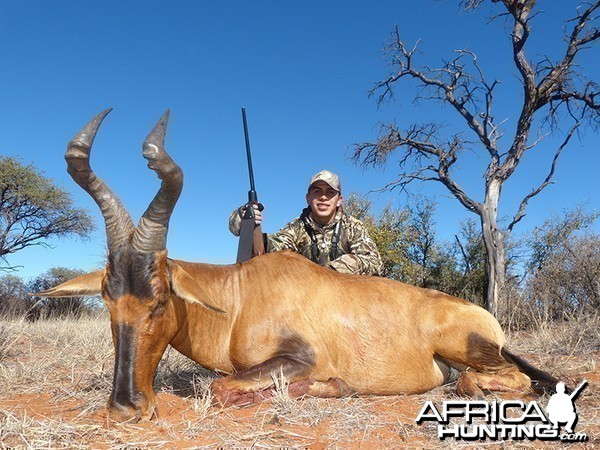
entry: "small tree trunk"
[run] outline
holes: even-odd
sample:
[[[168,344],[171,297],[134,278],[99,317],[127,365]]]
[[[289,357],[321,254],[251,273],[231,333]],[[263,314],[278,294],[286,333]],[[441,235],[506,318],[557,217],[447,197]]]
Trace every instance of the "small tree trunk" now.
[[[504,240],[504,235],[497,225],[497,214],[501,183],[497,180],[493,180],[488,183],[485,202],[481,210],[482,235],[486,251],[486,276],[487,280],[485,306],[497,319],[504,310],[504,294],[506,267]]]

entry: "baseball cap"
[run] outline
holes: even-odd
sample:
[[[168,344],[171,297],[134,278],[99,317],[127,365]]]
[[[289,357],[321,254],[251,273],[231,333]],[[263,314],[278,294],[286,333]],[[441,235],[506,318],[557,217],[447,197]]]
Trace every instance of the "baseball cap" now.
[[[322,170],[313,176],[310,181],[309,185],[309,189],[315,182],[319,181],[323,181],[328,184],[332,188],[341,193],[341,186],[339,178],[337,175],[327,170]]]

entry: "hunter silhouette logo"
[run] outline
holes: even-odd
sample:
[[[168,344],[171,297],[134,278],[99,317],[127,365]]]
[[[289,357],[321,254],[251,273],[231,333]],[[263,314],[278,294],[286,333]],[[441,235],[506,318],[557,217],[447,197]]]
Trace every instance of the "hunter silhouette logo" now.
[[[578,418],[575,408],[574,401],[581,391],[587,385],[587,381],[585,379],[571,394],[567,394],[566,392],[565,384],[561,382],[557,383],[556,388],[556,393],[552,395],[546,408],[549,420],[553,423],[553,428],[558,429],[560,423],[566,423],[565,429],[567,433],[572,434],[574,433],[574,427]]]
[[[584,433],[575,433],[574,430],[578,417],[574,402],[588,383],[584,380],[571,394],[567,394],[565,384],[561,382],[556,384],[556,392],[551,396],[545,409],[535,401],[525,402],[521,400],[488,401],[476,400],[444,401],[441,406],[437,406],[431,401],[426,402],[416,419],[417,424],[427,421],[437,422],[438,437],[442,440],[449,438],[460,440],[508,440],[551,440],[567,442],[588,441],[588,436]],[[561,424],[564,424],[564,432],[561,433]]]

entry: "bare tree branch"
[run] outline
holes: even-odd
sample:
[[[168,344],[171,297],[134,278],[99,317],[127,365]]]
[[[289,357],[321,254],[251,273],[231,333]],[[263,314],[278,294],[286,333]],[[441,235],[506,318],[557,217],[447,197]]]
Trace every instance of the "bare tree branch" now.
[[[600,7],[600,1],[596,1],[595,3],[590,5],[588,9],[572,20],[577,22],[569,38],[566,52],[561,62],[553,66],[546,76],[542,79],[537,88],[538,100],[535,109],[539,109],[550,101],[553,95],[558,95],[563,93],[564,86],[571,77],[570,73],[574,59],[578,52],[587,44],[597,40],[600,36],[600,30],[596,29],[591,30],[585,36],[580,36],[589,20],[593,19],[592,15],[594,11]]]
[[[464,262],[465,266],[463,274],[463,279],[465,279],[467,274],[471,271],[471,259],[465,250],[463,245],[458,236],[459,235],[454,235],[455,239],[457,243],[459,249],[463,257]]]
[[[9,265],[7,260],[3,257],[0,257],[1,260],[3,261],[8,265],[4,266],[0,265],[0,272],[16,272],[20,269],[24,267],[25,266],[19,265]]]
[[[522,200],[517,213],[512,221],[507,228],[510,233],[513,228],[525,215],[525,210],[529,200],[538,194],[549,185],[553,183],[551,180],[554,175],[555,170],[558,159],[562,151],[566,146],[577,129],[581,125],[575,124],[570,131],[563,142],[559,147],[556,152],[552,162],[549,174],[542,183]]]
[[[513,59],[522,79],[523,85],[523,106],[517,124],[515,138],[504,162],[495,170],[488,171],[488,177],[504,182],[514,171],[527,147],[527,142],[535,109],[536,97],[535,74],[525,55],[525,45],[530,35],[529,16],[536,0],[502,0],[514,20],[512,33],[513,53]]]
[[[524,104],[518,122],[514,140],[507,157],[493,176],[503,181],[512,175],[524,153],[528,149],[527,142],[535,112],[545,106],[550,104],[550,113],[546,119],[553,121],[560,107],[564,105],[567,112],[575,121],[580,121],[589,109],[595,112],[597,121],[600,109],[596,99],[598,92],[594,83],[588,82],[582,92],[571,89],[573,61],[578,52],[587,44],[596,40],[600,37],[599,31],[595,28],[582,37],[581,34],[585,31],[589,21],[593,20],[592,13],[600,7],[600,0],[596,1],[574,19],[576,24],[568,40],[568,45],[565,55],[560,63],[552,65],[547,57],[548,72],[536,87],[535,82],[535,74],[531,69],[524,52],[524,47],[529,35],[529,14],[535,2],[531,0],[527,0],[523,2],[515,0],[502,0],[516,21],[513,30],[513,42],[514,60],[523,77],[524,89]],[[581,114],[575,114],[574,108],[581,107]],[[571,104],[574,99],[579,105]]]
[[[423,181],[436,181],[444,184],[466,208],[477,213],[482,206],[470,198],[458,184],[452,180],[450,169],[457,160],[459,152],[468,142],[456,135],[453,140],[443,145],[439,145],[433,142],[432,138],[439,132],[439,125],[435,124],[419,125],[414,125],[404,134],[393,125],[382,125],[381,134],[376,143],[367,142],[360,144],[355,144],[355,150],[352,159],[356,162],[360,162],[364,167],[385,165],[388,157],[392,152],[399,148],[404,149],[399,162],[399,167],[405,167],[412,159],[418,166],[414,170],[402,173],[397,181],[386,186],[386,190],[393,186],[400,186],[404,189],[407,185],[416,180]],[[435,161],[438,165],[422,164],[424,160]]]
[[[427,98],[449,103],[465,120],[467,124],[474,132],[485,148],[493,157],[497,157],[497,130],[493,123],[493,117],[490,112],[493,98],[493,90],[499,82],[487,83],[474,53],[468,50],[458,50],[456,58],[446,63],[440,68],[433,68],[426,66],[422,69],[415,69],[413,62],[418,43],[409,51],[400,37],[400,33],[397,26],[392,34],[392,41],[386,48],[387,53],[391,54],[390,64],[398,70],[384,80],[376,84],[369,94],[373,96],[378,92],[378,106],[393,96],[392,85],[401,79],[407,77],[418,80],[421,84],[420,88],[427,92],[431,91],[431,97],[425,97],[420,94],[417,98]],[[485,104],[483,116],[484,123],[479,122],[477,110],[477,92],[484,90]],[[465,58],[470,58],[479,76],[477,79],[469,73],[464,62]],[[469,106],[475,110],[470,111]]]

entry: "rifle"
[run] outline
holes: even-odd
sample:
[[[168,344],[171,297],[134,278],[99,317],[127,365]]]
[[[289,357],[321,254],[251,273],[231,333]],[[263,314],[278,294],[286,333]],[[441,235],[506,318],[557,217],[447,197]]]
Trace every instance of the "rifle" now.
[[[572,399],[574,399],[588,383],[587,380],[583,380],[582,383],[568,396]]]
[[[264,241],[261,226],[254,223],[255,215],[253,205],[257,204],[260,211],[264,209],[263,205],[258,202],[257,194],[255,188],[252,164],[249,138],[245,107],[242,107],[242,114],[245,138],[245,142],[250,182],[250,189],[248,193],[248,201],[242,218],[237,257],[236,262],[241,263],[247,261],[253,257],[265,253]]]

